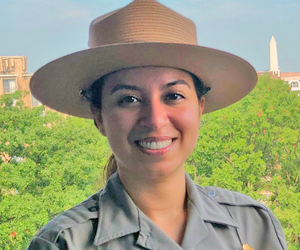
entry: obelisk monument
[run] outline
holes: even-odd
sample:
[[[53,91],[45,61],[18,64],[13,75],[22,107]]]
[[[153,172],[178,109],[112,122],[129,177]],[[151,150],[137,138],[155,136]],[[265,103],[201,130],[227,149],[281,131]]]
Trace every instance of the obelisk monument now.
[[[277,45],[276,41],[273,35],[270,41],[270,72],[273,72],[273,76],[274,74],[278,74],[278,77],[280,77],[280,72],[278,62]]]

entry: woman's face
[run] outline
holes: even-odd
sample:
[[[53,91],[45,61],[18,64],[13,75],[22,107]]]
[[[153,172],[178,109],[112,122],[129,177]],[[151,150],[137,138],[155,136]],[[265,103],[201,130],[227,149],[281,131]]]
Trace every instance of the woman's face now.
[[[107,137],[111,148],[116,158],[119,173],[148,178],[156,178],[171,174],[177,171],[184,171],[184,163],[193,150],[197,142],[200,120],[204,106],[204,99],[198,100],[192,78],[189,74],[183,71],[171,68],[159,67],[142,67],[120,70],[105,77],[102,95],[102,110],[95,113],[95,119],[97,126],[102,134]]]

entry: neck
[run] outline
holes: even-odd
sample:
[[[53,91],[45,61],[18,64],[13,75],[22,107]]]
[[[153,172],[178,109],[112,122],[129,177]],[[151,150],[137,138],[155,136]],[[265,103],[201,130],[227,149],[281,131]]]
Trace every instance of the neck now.
[[[186,192],[186,184],[184,170],[180,171],[182,172],[175,173],[171,176],[163,178],[159,180],[146,179],[144,178],[142,179],[132,175],[128,176],[120,171],[119,173],[120,179],[127,192],[128,192],[134,202],[141,210],[144,213],[153,221],[160,220],[160,218],[166,218],[175,217],[180,214],[185,210]]]
[[[158,180],[137,178],[134,174],[130,175],[123,174],[122,171],[119,171],[119,176],[122,183],[134,202],[144,214],[148,216],[155,224],[171,238],[180,245],[181,245],[184,235],[187,219],[187,211],[186,182],[183,168],[182,171],[178,171],[172,175]]]

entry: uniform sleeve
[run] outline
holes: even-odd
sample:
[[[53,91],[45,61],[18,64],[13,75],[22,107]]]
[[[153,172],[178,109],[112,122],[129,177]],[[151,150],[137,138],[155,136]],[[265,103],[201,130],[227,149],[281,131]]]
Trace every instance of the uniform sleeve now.
[[[286,250],[287,248],[287,246],[285,236],[283,232],[282,227],[279,221],[278,220],[269,208],[266,208],[273,225],[274,228],[278,239],[282,247],[282,249]]]
[[[60,250],[54,244],[44,239],[39,237],[35,237],[31,242],[27,250]]]

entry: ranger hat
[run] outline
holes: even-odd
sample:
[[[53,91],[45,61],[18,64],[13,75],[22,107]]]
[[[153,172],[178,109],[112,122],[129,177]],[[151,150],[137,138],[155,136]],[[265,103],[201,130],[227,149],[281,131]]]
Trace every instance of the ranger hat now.
[[[198,45],[195,25],[192,21],[186,18],[154,0],[135,0],[127,6],[101,16],[91,22],[89,36],[89,49],[77,52],[57,59],[45,65],[36,72],[31,79],[30,88],[33,95],[40,101],[47,106],[58,111],[72,115],[87,118],[93,118],[90,108],[90,103],[81,96],[81,91],[89,87],[94,81],[107,74],[122,69],[135,67],[156,66],[177,68],[190,72],[201,79],[207,87],[211,87],[211,91],[207,94],[204,113],[211,112],[227,106],[239,100],[248,94],[254,87],[257,81],[256,71],[248,62],[232,54]]]

